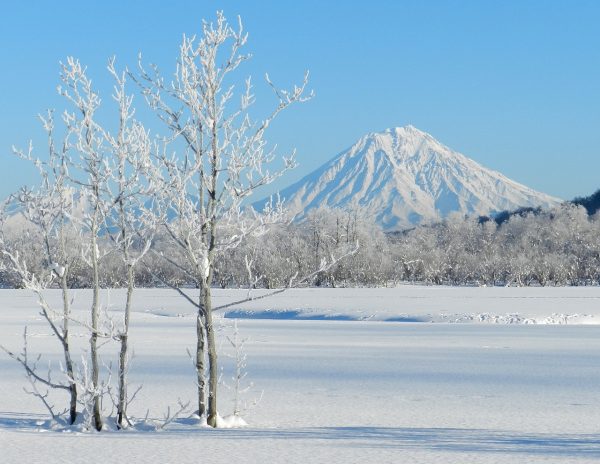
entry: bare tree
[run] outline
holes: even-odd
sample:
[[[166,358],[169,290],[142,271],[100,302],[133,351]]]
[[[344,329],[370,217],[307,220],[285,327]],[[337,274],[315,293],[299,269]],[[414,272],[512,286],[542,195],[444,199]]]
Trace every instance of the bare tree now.
[[[229,344],[233,352],[234,372],[231,378],[231,385],[223,381],[223,384],[233,392],[233,411],[231,416],[225,418],[225,420],[229,419],[231,426],[239,427],[248,425],[240,415],[245,412],[254,407],[259,403],[262,398],[262,393],[251,401],[246,401],[244,397],[255,384],[247,380],[247,356],[245,350],[245,345],[249,338],[242,338],[239,332],[237,320],[234,320],[233,329],[233,334],[226,337]]]
[[[74,365],[70,348],[70,342],[71,298],[67,284],[71,271],[71,265],[77,253],[77,242],[71,242],[67,248],[67,238],[74,235],[69,234],[73,212],[73,191],[68,184],[68,132],[59,148],[55,144],[53,113],[49,111],[45,117],[40,117],[48,136],[48,159],[44,162],[33,157],[31,144],[27,152],[15,149],[15,153],[22,158],[34,163],[38,169],[42,180],[41,185],[35,190],[24,188],[17,194],[11,197],[12,205],[25,219],[24,227],[35,229],[42,240],[45,259],[44,267],[41,271],[35,272],[23,253],[8,244],[3,233],[0,239],[0,250],[18,277],[22,286],[36,294],[42,315],[61,344],[65,363],[64,367],[67,378],[67,385],[41,381],[48,386],[69,390],[69,419],[71,424],[76,421],[78,395],[74,372]],[[43,293],[45,289],[55,284],[57,280],[62,293],[62,310],[53,309]],[[25,347],[21,356],[10,355],[23,364],[30,378],[40,380],[34,373],[33,366],[29,365]]]
[[[108,69],[115,81],[113,98],[117,103],[119,111],[118,133],[114,136],[108,132],[104,133],[111,155],[107,161],[108,178],[106,204],[101,210],[108,212],[105,218],[106,230],[126,268],[126,284],[127,288],[122,327],[116,337],[120,344],[118,382],[117,427],[122,428],[129,424],[126,411],[128,403],[127,393],[128,353],[128,343],[132,301],[135,284],[135,268],[150,248],[154,227],[148,224],[147,218],[139,216],[144,210],[144,201],[152,194],[151,187],[144,177],[151,169],[150,156],[152,145],[147,131],[140,122],[133,120],[134,112],[132,107],[133,97],[126,93],[126,72],[117,72],[114,58],[109,61]]]
[[[89,243],[82,256],[92,271],[92,295],[90,333],[90,391],[99,392],[99,384],[100,366],[98,354],[98,347],[100,307],[99,293],[100,289],[100,262],[102,257],[99,246],[99,237],[106,214],[103,201],[104,191],[109,175],[106,162],[105,133],[96,120],[96,112],[100,106],[100,97],[93,88],[91,79],[86,75],[86,70],[79,61],[69,56],[66,63],[61,63],[61,79],[63,86],[59,88],[59,93],[73,105],[76,111],[72,113],[65,112],[64,120],[71,138],[68,149],[78,156],[72,156],[73,167],[77,172],[71,173],[70,178],[80,189],[83,206],[80,217],[76,217],[83,227]],[[93,425],[99,432],[104,427],[101,412],[101,397],[95,396],[93,400]]]
[[[251,80],[247,79],[238,104],[234,104],[235,89],[229,82],[230,75],[249,57],[241,52],[248,39],[240,20],[235,30],[219,11],[215,23],[203,23],[200,39],[183,37],[174,80],[166,83],[154,65],[149,71],[140,63],[139,75],[134,76],[149,104],[171,131],[170,141],[183,147],[186,155],[180,157],[163,155],[159,158],[167,175],[162,189],[164,205],[174,219],[163,224],[169,235],[185,256],[185,264],[180,267],[200,289],[196,300],[178,288],[176,289],[198,309],[196,325],[197,336],[196,359],[199,414],[207,413],[207,423],[215,428],[217,419],[217,390],[218,370],[211,298],[211,286],[217,253],[238,246],[244,238],[279,220],[282,213],[280,205],[271,203],[261,214],[242,211],[242,202],[260,187],[270,183],[286,171],[295,166],[294,155],[284,156],[282,168],[274,171],[267,169],[276,158],[274,149],[268,147],[264,137],[266,129],[280,113],[294,103],[305,101],[306,75],[302,84],[290,90],[279,90],[266,78],[277,99],[275,109],[261,121],[256,123],[250,117],[250,108],[254,102]],[[205,402],[204,356],[206,344],[208,351],[208,408]]]

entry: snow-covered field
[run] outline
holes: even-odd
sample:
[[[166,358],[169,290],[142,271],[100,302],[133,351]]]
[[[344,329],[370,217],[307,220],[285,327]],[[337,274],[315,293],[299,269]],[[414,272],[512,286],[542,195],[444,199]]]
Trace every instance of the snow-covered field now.
[[[232,317],[237,317],[241,335],[249,338],[246,347],[249,376],[255,385],[246,396],[249,401],[263,394],[260,403],[244,415],[250,426],[244,429],[210,430],[183,419],[162,432],[137,431],[94,433],[50,430],[42,424],[46,417],[39,403],[20,388],[26,384],[21,367],[2,353],[0,359],[0,463],[108,462],[207,463],[255,462],[290,463],[539,463],[600,462],[600,339],[596,325],[600,320],[600,288],[460,288],[407,286],[394,289],[299,289],[230,309],[226,318],[219,318],[222,339],[231,332]],[[194,398],[193,370],[185,349],[194,345],[194,319],[192,307],[170,290],[138,290],[131,339],[135,352],[130,383],[144,385],[130,411],[134,416],[160,418],[168,406]],[[0,344],[19,350],[23,326],[29,326],[31,352],[42,352],[45,358],[58,359],[57,344],[38,316],[35,301],[27,292],[0,290]],[[110,313],[117,317],[123,292],[113,290],[102,295]],[[215,290],[215,305],[242,298],[246,292]],[[84,317],[89,292],[78,292],[75,302],[77,317]],[[219,409],[223,415],[231,412],[231,394],[223,387]],[[225,380],[231,375],[232,359],[221,356]],[[115,361],[114,346],[103,347],[104,361]],[[82,332],[73,338],[77,349],[84,348],[87,341]],[[223,342],[222,354],[232,352]]]

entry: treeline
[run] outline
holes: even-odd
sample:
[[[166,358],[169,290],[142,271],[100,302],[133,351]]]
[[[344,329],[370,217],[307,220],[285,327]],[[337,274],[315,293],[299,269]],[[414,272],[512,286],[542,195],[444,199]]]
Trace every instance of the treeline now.
[[[597,190],[595,193],[587,197],[578,197],[574,199],[571,203],[582,206],[585,208],[589,215],[593,215],[600,210],[600,190]]]
[[[356,239],[360,245],[359,251],[330,270],[315,277],[313,284],[331,286],[392,286],[402,282],[459,285],[512,285],[519,286],[542,285],[596,285],[600,283],[600,219],[597,214],[590,216],[585,207],[572,203],[566,203],[549,211],[521,211],[500,222],[454,215],[438,224],[418,227],[401,233],[385,234],[375,227],[372,222],[355,214],[324,210],[313,212],[304,223],[275,229],[220,260],[217,285],[224,287],[254,285],[264,287],[284,286],[289,275],[300,272]],[[243,258],[251,256],[256,272],[253,282],[245,277]]]
[[[213,285],[224,288],[250,287],[263,288],[285,287],[294,277],[307,275],[332,255],[339,256],[359,243],[358,250],[327,271],[316,273],[307,284],[314,286],[392,286],[402,282],[459,285],[571,286],[600,284],[600,219],[597,213],[599,192],[587,198],[565,203],[551,210],[523,209],[497,216],[495,220],[454,215],[437,224],[417,227],[403,232],[384,234],[369,218],[356,213],[324,208],[310,212],[304,221],[273,226],[261,235],[252,235],[236,247],[220,252],[215,263]],[[136,269],[136,285],[146,287],[168,284],[179,286],[194,286],[193,280],[188,278],[185,257],[172,246],[167,236],[159,233],[154,240],[151,253],[146,254],[143,264]],[[74,288],[89,287],[92,281],[91,272],[82,260],[82,238],[74,229],[69,237],[71,266],[69,285]],[[42,260],[44,243],[32,231],[14,233],[11,239],[37,273],[50,265]],[[125,286],[123,260],[109,253],[102,259],[102,285],[106,287]],[[0,277],[4,286],[19,287],[19,279],[5,271]]]

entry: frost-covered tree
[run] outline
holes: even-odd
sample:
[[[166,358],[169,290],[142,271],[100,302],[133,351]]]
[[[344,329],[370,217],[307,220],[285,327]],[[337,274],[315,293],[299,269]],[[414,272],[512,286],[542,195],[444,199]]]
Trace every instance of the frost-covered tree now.
[[[33,163],[38,168],[42,183],[35,189],[24,188],[9,199],[13,214],[17,213],[23,219],[20,232],[32,240],[34,234],[38,237],[42,248],[36,253],[27,253],[35,250],[34,241],[20,247],[6,237],[4,226],[0,232],[0,252],[22,287],[33,292],[37,297],[41,314],[62,346],[66,381],[57,383],[48,377],[44,378],[36,373],[35,364],[27,358],[27,337],[25,336],[23,352],[19,355],[6,351],[23,365],[37,397],[44,398],[34,384],[38,382],[50,388],[67,390],[69,394],[69,421],[72,425],[77,417],[77,407],[78,395],[73,357],[70,349],[71,299],[68,283],[80,250],[78,236],[73,233],[72,219],[75,213],[74,206],[73,189],[69,186],[68,171],[69,160],[68,155],[70,131],[65,137],[63,143],[57,146],[54,135],[55,127],[52,111],[41,119],[48,136],[48,156],[45,162],[33,157],[32,147],[26,152],[15,150],[17,155]],[[62,309],[53,308],[47,299],[44,290],[57,284],[61,290],[62,300]],[[41,267],[36,267],[34,263],[40,256],[44,256]],[[44,404],[49,407],[51,415],[56,416],[44,399]]]
[[[106,151],[104,130],[97,120],[96,114],[101,102],[99,95],[93,87],[91,79],[87,75],[85,67],[77,60],[69,57],[66,63],[61,64],[61,85],[58,92],[69,101],[74,108],[74,112],[65,112],[63,119],[70,135],[68,150],[72,162],[70,179],[79,188],[82,204],[81,215],[73,217],[82,227],[87,242],[82,255],[92,274],[92,299],[90,317],[90,373],[91,391],[95,392],[93,396],[93,425],[99,432],[103,427],[101,408],[100,364],[98,352],[98,339],[101,332],[100,321],[100,264],[102,257],[100,246],[100,236],[106,212],[104,208],[105,187],[109,175],[106,168]]]
[[[105,168],[107,173],[106,192],[101,210],[105,212],[104,225],[106,233],[110,238],[116,252],[125,268],[126,296],[123,312],[123,323],[116,336],[120,344],[118,372],[117,427],[122,428],[128,426],[127,409],[128,402],[127,391],[127,378],[129,358],[129,334],[132,302],[135,283],[135,271],[150,247],[155,227],[150,218],[144,215],[144,206],[153,193],[152,186],[148,181],[149,173],[153,172],[151,161],[152,144],[145,128],[140,122],[134,120],[133,99],[126,91],[126,72],[117,72],[114,58],[109,61],[108,69],[115,82],[113,98],[117,102],[119,123],[115,136],[106,130],[104,134],[110,155],[105,162]]]
[[[171,131],[170,139],[175,147],[183,147],[183,156],[170,156],[166,152],[160,158],[165,177],[162,181],[162,208],[172,220],[164,221],[164,227],[185,258],[184,264],[171,262],[185,273],[200,290],[194,300],[178,289],[198,310],[196,328],[197,333],[196,362],[198,390],[198,411],[201,416],[206,412],[208,425],[216,426],[218,368],[211,296],[211,287],[218,253],[237,247],[245,237],[261,231],[268,224],[278,221],[282,213],[278,204],[270,203],[261,214],[242,210],[242,202],[260,187],[270,183],[295,165],[293,155],[283,157],[281,169],[269,169],[276,156],[265,140],[265,132],[275,118],[292,104],[305,101],[306,75],[303,84],[288,91],[276,88],[267,77],[277,99],[274,111],[256,123],[249,114],[254,98],[250,79],[246,79],[245,88],[238,95],[230,77],[249,56],[241,52],[248,39],[240,20],[236,29],[228,23],[221,12],[214,23],[203,22],[201,37],[183,38],[173,82],[165,82],[155,66],[150,72],[140,63],[140,71],[136,78],[149,104]],[[206,407],[204,368],[205,345],[208,353],[208,403]]]

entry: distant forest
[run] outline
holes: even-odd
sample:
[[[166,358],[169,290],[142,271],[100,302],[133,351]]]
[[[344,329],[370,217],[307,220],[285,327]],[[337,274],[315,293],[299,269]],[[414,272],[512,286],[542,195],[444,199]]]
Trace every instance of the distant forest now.
[[[401,232],[385,233],[376,226],[370,217],[353,212],[323,208],[311,211],[303,222],[274,225],[265,233],[249,237],[237,247],[221,253],[216,261],[212,285],[225,288],[273,288],[286,286],[296,275],[306,275],[332,256],[338,256],[360,244],[357,251],[326,271],[317,273],[307,284],[313,286],[344,287],[355,286],[393,286],[403,282],[455,285],[518,286],[571,286],[600,284],[600,190],[589,196],[565,202],[553,209],[525,208],[500,213],[490,217],[466,217],[457,213],[436,224],[422,225]],[[136,269],[136,285],[143,287],[158,286],[168,283],[179,286],[195,285],[187,276],[185,258],[172,245],[167,236],[159,233],[154,240],[151,252],[144,257],[144,264]],[[50,265],[43,260],[43,241],[36,237],[35,228],[6,237],[27,262],[30,270],[42,274]],[[69,239],[72,270],[69,285],[74,288],[90,287],[92,279],[90,269],[81,259],[82,236],[74,229]],[[101,263],[102,286],[117,287],[125,285],[123,263],[115,254],[107,253]],[[1,284],[5,287],[19,287],[19,279],[6,268],[0,274]]]

